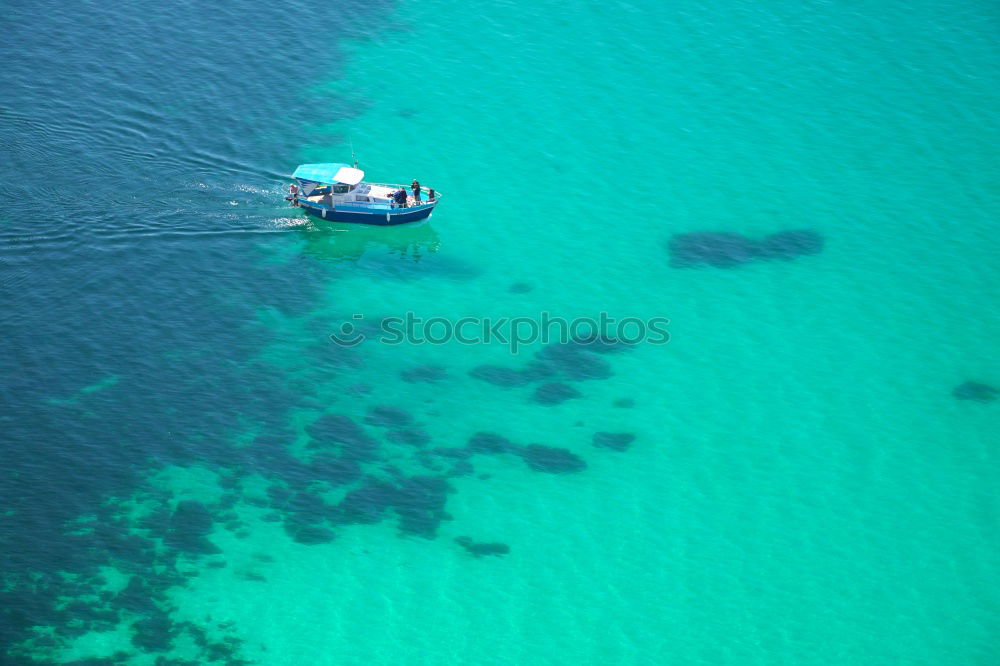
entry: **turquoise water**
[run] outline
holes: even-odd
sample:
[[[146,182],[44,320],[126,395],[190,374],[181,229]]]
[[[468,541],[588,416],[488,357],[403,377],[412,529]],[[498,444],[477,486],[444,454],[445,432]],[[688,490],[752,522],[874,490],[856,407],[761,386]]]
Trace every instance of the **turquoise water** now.
[[[997,7],[985,2],[883,3],[871,8],[807,3],[418,3],[263,6],[246,0],[208,12],[196,6],[63,4],[3,11],[0,84],[0,229],[5,353],[0,358],[0,537],[3,664],[995,664],[1000,617],[998,401],[957,400],[952,390],[968,380],[1000,387],[997,237],[1000,86]],[[531,399],[540,381],[505,388],[478,378],[480,365],[526,368],[542,344],[512,356],[504,344],[385,345],[373,340],[345,350],[328,339],[343,324],[408,313],[423,317],[668,317],[671,341],[599,356],[608,377],[567,382],[580,396],[552,406]],[[282,201],[288,175],[300,161],[349,161],[352,145],[370,181],[420,181],[445,193],[430,223],[396,230],[310,222]],[[675,234],[731,231],[754,239],[803,228],[823,237],[823,251],[785,262],[755,261],[732,267],[671,268],[667,244]],[[378,405],[405,411],[428,443],[407,445],[367,420]],[[520,446],[536,443],[567,450],[586,464],[559,474],[532,467]],[[454,457],[477,431],[513,441],[508,453]],[[592,445],[598,431],[635,435],[626,451]],[[504,555],[475,557],[454,540],[507,544]],[[425,365],[444,369],[436,382],[407,381],[402,374]],[[296,11],[329,29],[303,30]]]

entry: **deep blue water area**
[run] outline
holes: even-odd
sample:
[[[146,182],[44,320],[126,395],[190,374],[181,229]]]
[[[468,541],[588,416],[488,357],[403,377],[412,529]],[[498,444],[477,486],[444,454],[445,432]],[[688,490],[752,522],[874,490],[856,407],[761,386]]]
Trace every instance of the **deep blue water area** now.
[[[0,646],[15,646],[33,625],[69,626],[80,609],[58,609],[57,597],[77,596],[109,556],[145,572],[150,564],[151,542],[128,533],[108,500],[134,493],[148,467],[191,462],[233,464],[227,447],[217,445],[241,418],[261,424],[277,423],[296,398],[271,367],[250,362],[270,334],[255,323],[255,309],[271,307],[291,315],[308,309],[325,276],[324,266],[307,258],[282,265],[260,263],[258,237],[285,232],[266,222],[275,218],[282,178],[301,146],[303,131],[361,112],[358,101],[304,91],[335,72],[341,59],[337,40],[379,28],[380,3],[337,3],[336,7],[295,2],[268,6],[253,2],[225,3],[73,3],[7,3],[0,17],[0,200],[3,353],[0,357],[0,475],[0,567],[7,583],[0,593]],[[71,534],[66,527],[82,516],[96,517],[97,529]],[[325,29],[300,31],[296,17],[307,14]],[[175,581],[150,582],[158,590]]]

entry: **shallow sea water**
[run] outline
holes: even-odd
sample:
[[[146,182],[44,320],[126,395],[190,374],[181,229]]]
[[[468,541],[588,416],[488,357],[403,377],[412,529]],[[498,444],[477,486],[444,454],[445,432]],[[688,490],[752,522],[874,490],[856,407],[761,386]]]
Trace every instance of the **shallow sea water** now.
[[[495,3],[411,2],[265,5],[242,0],[220,7],[67,3],[6,7],[0,18],[0,281],[4,353],[0,357],[0,664],[885,664],[994,664],[1000,611],[998,430],[1000,403],[956,399],[952,389],[969,380],[1000,387],[997,238],[1000,112],[996,6],[984,2],[884,3],[874,9],[822,3]],[[480,379],[479,367],[528,368],[543,344],[512,355],[504,344],[385,345],[371,339],[347,350],[329,341],[346,320],[371,336],[381,317],[424,317],[668,317],[671,342],[581,359],[601,377],[561,380],[580,395],[555,405],[531,399],[543,379],[502,387]],[[310,222],[282,201],[288,175],[300,161],[349,161],[352,145],[372,181],[420,181],[445,193],[430,222],[393,230]],[[754,239],[803,228],[823,237],[823,251],[787,261],[754,261],[733,267],[672,268],[667,245],[675,234],[730,231]],[[480,431],[507,438],[506,452],[470,454],[464,447]],[[413,423],[390,427],[371,423],[376,406],[403,410]],[[474,557],[455,538],[508,545],[506,555]],[[598,431],[635,435],[625,451],[592,445]],[[428,365],[444,369],[437,381],[407,381],[403,374]],[[539,461],[531,443],[569,451]],[[325,30],[302,30],[303,15]]]

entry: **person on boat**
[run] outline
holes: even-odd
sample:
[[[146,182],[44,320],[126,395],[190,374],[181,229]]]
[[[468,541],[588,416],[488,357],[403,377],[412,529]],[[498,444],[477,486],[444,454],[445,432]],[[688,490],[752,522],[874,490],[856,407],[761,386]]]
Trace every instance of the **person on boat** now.
[[[326,206],[332,210],[334,206],[333,205],[332,193],[328,189],[323,195],[321,199],[321,203]]]
[[[421,200],[421,187],[418,181],[415,178],[412,182],[411,187],[413,194],[414,200],[419,203]]]
[[[394,197],[395,204],[397,207],[406,208],[407,195],[405,189],[401,187],[395,194]]]
[[[298,186],[294,183],[289,184],[289,192],[291,204],[293,207],[297,207],[300,205],[297,197],[298,193]]]
[[[428,200],[432,202],[434,201],[436,197],[436,193],[434,189],[433,188],[429,188],[428,193]]]

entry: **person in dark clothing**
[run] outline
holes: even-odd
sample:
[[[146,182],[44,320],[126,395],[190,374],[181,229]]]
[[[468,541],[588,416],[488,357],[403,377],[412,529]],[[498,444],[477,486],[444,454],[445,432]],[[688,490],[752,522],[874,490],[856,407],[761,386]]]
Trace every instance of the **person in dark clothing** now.
[[[394,200],[397,207],[406,208],[407,196],[405,188],[401,188],[394,194]]]
[[[421,187],[418,181],[415,178],[412,182],[411,187],[413,194],[415,202],[421,202]]]
[[[432,202],[434,201],[436,197],[436,193],[434,189],[433,188],[429,188],[428,193],[428,200]]]

